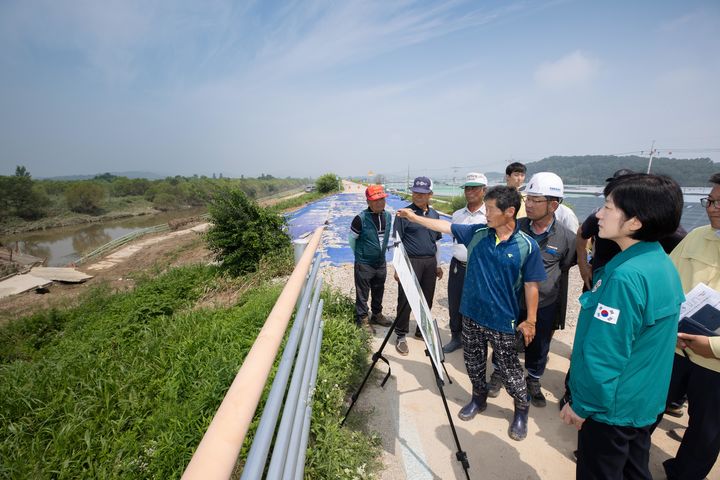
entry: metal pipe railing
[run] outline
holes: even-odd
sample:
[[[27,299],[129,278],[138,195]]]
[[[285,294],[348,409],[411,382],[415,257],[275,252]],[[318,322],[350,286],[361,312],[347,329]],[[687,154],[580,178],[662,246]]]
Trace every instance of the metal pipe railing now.
[[[285,457],[290,441],[290,435],[292,431],[293,419],[302,385],[302,378],[312,339],[315,322],[319,295],[322,283],[322,276],[316,280],[315,295],[308,316],[297,358],[288,390],[281,420],[278,430],[271,460],[266,479],[280,478],[284,467]]]
[[[296,468],[294,474],[294,478],[298,480],[302,479],[304,475],[304,470],[307,444],[309,436],[312,411],[312,401],[314,396],[320,356],[324,327],[324,322],[320,321],[316,350],[313,356],[314,361],[312,367],[312,371],[309,384],[310,390],[307,396],[305,414],[302,429],[300,443],[298,450],[298,459],[296,463]],[[322,304],[319,309],[322,313]]]
[[[310,298],[320,264],[320,256],[316,255],[313,267],[306,283],[306,287],[296,314],[294,323],[284,349],[283,354],[270,391],[243,470],[241,480],[254,480],[262,476],[275,429],[295,357],[306,320],[310,303]],[[312,301],[316,303],[320,290],[316,290]]]
[[[288,325],[293,310],[309,270],[313,257],[322,237],[323,226],[316,229],[305,252],[291,275],[216,413],[185,471],[182,479],[227,479],[231,475],[266,382]]]
[[[290,430],[288,433],[289,440],[286,452],[278,451],[277,446],[273,453],[273,459],[277,456],[281,458],[284,465],[282,476],[281,478],[286,479],[294,475],[302,431],[303,422],[307,405],[307,397],[309,389],[309,383],[314,361],[312,354],[316,351],[320,320],[323,305],[322,300],[317,308],[317,312],[312,322],[310,331],[311,337],[308,347],[306,358],[297,360],[302,362],[303,369],[298,369],[297,374],[301,379],[294,410],[292,411],[285,410],[283,416],[288,415],[292,418]],[[278,430],[278,437],[284,433],[280,430]],[[267,478],[271,479],[270,471],[269,469]]]

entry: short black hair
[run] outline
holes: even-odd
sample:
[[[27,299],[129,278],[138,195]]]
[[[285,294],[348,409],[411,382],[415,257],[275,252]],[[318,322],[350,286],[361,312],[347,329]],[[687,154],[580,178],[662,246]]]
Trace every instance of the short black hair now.
[[[627,219],[635,217],[642,223],[641,228],[632,234],[631,238],[643,241],[656,241],[676,231],[680,223],[683,206],[683,196],[681,188],[677,182],[668,176],[639,173],[621,176],[607,185],[604,192],[606,197],[611,196],[613,204],[622,211]]]
[[[709,182],[716,185],[720,185],[720,173],[715,173],[710,177]]]
[[[498,185],[489,188],[484,198],[485,201],[491,200],[495,200],[497,206],[500,210],[504,211],[511,207],[515,207],[515,212],[514,217],[516,217],[521,204],[521,195],[516,188],[502,185]]]
[[[506,168],[506,175],[510,175],[515,172],[519,172],[525,174],[527,170],[526,166],[523,164],[519,162],[514,162],[509,164]]]

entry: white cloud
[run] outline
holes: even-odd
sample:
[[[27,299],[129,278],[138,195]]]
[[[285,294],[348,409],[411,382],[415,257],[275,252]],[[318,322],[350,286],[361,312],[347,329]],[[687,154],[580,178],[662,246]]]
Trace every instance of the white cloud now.
[[[456,32],[488,24],[521,11],[521,6],[513,4],[497,8],[478,7],[466,0],[450,2],[421,2],[414,0],[397,3],[380,1],[372,2],[349,1],[337,3],[318,0],[308,10],[307,3],[299,3],[283,10],[283,14],[274,20],[274,26],[258,55],[263,67],[277,70],[284,74],[300,71],[321,70],[357,62],[411,45],[420,44]],[[262,75],[268,74],[264,69]]]
[[[599,70],[600,62],[596,59],[590,57],[578,50],[567,55],[553,62],[546,62],[540,65],[535,72],[534,78],[541,86],[553,88],[561,88],[586,83],[592,79]]]

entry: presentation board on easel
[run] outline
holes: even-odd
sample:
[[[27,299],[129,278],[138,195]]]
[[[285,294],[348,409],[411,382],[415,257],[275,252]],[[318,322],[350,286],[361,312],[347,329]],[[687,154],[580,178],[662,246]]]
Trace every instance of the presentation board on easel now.
[[[415,275],[406,252],[401,241],[395,248],[392,262],[401,284],[413,314],[418,324],[429,353],[431,360],[434,364],[441,380],[444,380],[442,364],[444,357],[440,340],[437,324],[433,319],[430,310],[422,293],[420,285]]]

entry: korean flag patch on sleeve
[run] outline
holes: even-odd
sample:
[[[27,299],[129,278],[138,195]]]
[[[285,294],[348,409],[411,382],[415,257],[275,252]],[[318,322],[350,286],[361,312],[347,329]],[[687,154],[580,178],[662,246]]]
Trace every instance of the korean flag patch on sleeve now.
[[[620,310],[610,307],[604,305],[600,303],[598,303],[596,310],[594,314],[594,318],[598,319],[604,322],[612,324],[616,324],[618,320],[620,314]]]

